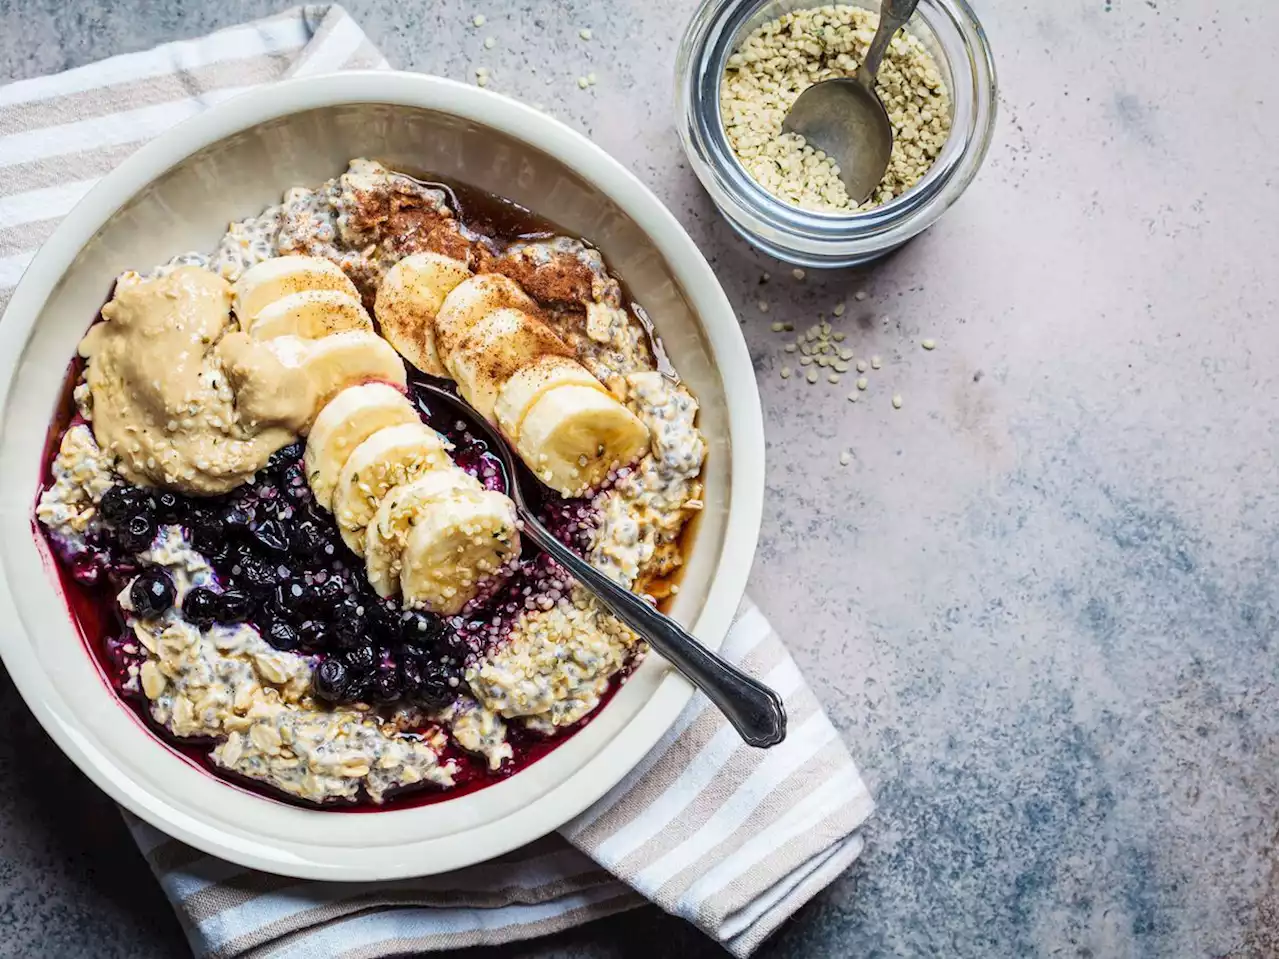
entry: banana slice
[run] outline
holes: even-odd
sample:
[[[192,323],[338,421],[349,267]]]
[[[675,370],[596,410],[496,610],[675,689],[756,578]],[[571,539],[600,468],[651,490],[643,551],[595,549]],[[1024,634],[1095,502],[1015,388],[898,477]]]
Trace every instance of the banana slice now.
[[[565,497],[580,496],[601,483],[612,469],[632,464],[642,456],[649,446],[649,430],[638,417],[606,392],[586,386],[562,385],[546,391],[525,414],[516,443],[517,451],[539,479]]]
[[[475,596],[486,581],[502,572],[521,548],[513,502],[500,492],[485,491],[456,491],[426,509],[410,530],[401,558],[400,585],[405,607],[426,610],[444,616],[456,614]]]
[[[315,393],[315,409],[320,412],[339,392],[361,383],[382,382],[405,389],[407,382],[404,364],[394,349],[382,338],[371,332],[350,331],[328,335],[316,340],[302,340],[299,361]],[[273,345],[296,339],[291,337],[281,337],[267,342]]]
[[[262,308],[288,295],[309,290],[329,290],[343,292],[358,300],[360,295],[353,283],[338,266],[323,258],[306,256],[283,256],[266,260],[252,267],[242,274],[233,287],[233,308],[242,329],[249,331]]]
[[[511,308],[530,313],[536,313],[537,305],[516,282],[501,273],[478,275],[463,281],[450,292],[440,307],[435,320],[435,344],[441,360],[447,364],[447,359],[478,322],[490,313],[500,309]]]
[[[392,488],[411,482],[428,471],[454,467],[447,453],[449,445],[445,439],[424,423],[418,422],[386,427],[375,432],[353,450],[342,469],[333,496],[333,512],[344,541],[359,557],[364,555],[365,529],[372,520],[381,501]]]
[[[385,598],[395,595],[400,589],[401,559],[410,531],[419,518],[442,501],[461,491],[479,492],[483,490],[481,483],[468,473],[457,467],[430,471],[412,482],[394,488],[383,498],[366,530],[364,546],[367,578],[379,596]]]
[[[421,422],[416,410],[403,394],[392,387],[381,383],[370,383],[345,389],[323,407],[313,423],[304,452],[304,466],[311,489],[319,505],[328,510],[332,508],[332,498],[342,470],[353,450],[375,433],[389,426]]]
[[[607,392],[605,387],[577,361],[566,357],[553,355],[543,357],[514,373],[500,389],[494,409],[494,414],[497,424],[506,437],[514,443],[518,440],[524,417],[542,395],[557,386],[570,385],[583,386]]]
[[[264,340],[290,334],[308,339],[317,339],[334,333],[356,330],[374,333],[373,323],[358,298],[340,290],[308,290],[289,294],[264,306],[253,319],[242,323],[242,328],[255,339]]]
[[[505,308],[491,313],[478,322],[447,359],[448,367],[468,403],[486,419],[493,421],[496,401],[502,387],[513,374],[545,356],[571,357],[573,351],[545,324],[521,310]]]
[[[464,262],[435,253],[417,253],[402,259],[388,271],[377,292],[375,311],[382,334],[408,362],[421,371],[438,376],[448,375],[438,356],[435,336],[435,323],[439,309],[449,293],[473,274]]]

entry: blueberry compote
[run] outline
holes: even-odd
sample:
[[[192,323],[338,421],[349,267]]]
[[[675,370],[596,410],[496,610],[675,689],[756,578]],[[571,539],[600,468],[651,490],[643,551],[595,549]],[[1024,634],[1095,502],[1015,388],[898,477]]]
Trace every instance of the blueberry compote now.
[[[180,525],[188,542],[216,570],[218,584],[190,589],[181,602],[181,616],[196,627],[248,622],[276,649],[318,657],[312,692],[332,704],[409,702],[434,710],[449,704],[460,683],[463,647],[459,636],[438,618],[422,612],[402,610],[397,602],[380,599],[368,584],[360,561],[346,548],[329,514],[315,504],[301,464],[303,443],[281,449],[252,481],[222,498],[188,498],[173,493],[118,485],[104,496],[99,508],[120,556],[145,551],[162,525]],[[138,611],[160,615],[173,604],[174,586],[162,569],[141,570],[131,586],[130,601]]]
[[[99,505],[100,520],[74,549],[52,536],[50,542],[61,563],[65,592],[87,643],[114,687],[152,728],[192,761],[251,790],[287,802],[299,802],[260,782],[236,778],[208,761],[209,743],[176,739],[150,721],[146,700],[130,680],[142,657],[115,598],[127,585],[130,606],[142,616],[157,617],[174,607],[179,592],[169,572],[140,560],[164,527],[174,524],[217,573],[214,581],[188,589],[179,606],[179,615],[196,627],[247,622],[274,647],[312,659],[312,691],[318,700],[337,706],[362,702],[375,712],[409,706],[429,715],[467,691],[461,675],[468,661],[502,641],[522,609],[549,608],[572,581],[552,560],[527,545],[516,572],[490,593],[477,598],[459,616],[443,619],[380,599],[368,584],[362,562],[344,543],[330,514],[315,505],[301,463],[303,443],[281,449],[253,481],[223,497],[193,498],[166,491],[118,485],[105,494]],[[456,762],[455,787],[443,793],[425,789],[378,804],[336,805],[338,809],[385,809],[448,798],[474,790],[523,768],[560,744],[591,719],[595,712],[550,740],[510,723],[507,736],[514,757],[493,773],[482,759],[450,745],[444,757]],[[454,461],[490,488],[506,492],[498,460],[464,424],[433,408],[411,377],[410,392],[424,420],[452,441]],[[549,497],[537,507],[548,527],[572,548],[586,552],[596,518],[589,502]],[[69,399],[52,431],[46,461],[52,462],[65,429],[80,424]],[[79,363],[71,370],[70,383],[79,378]]]

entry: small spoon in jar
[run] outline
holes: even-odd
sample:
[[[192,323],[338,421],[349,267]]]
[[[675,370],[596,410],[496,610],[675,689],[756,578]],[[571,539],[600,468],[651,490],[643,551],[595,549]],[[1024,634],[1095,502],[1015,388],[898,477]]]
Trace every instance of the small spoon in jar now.
[[[776,745],[786,737],[786,714],[779,695],[702,645],[670,617],[663,614],[648,601],[619,584],[578,556],[558,539],[535,517],[521,489],[521,477],[508,445],[492,426],[449,389],[421,382],[416,387],[440,401],[486,441],[500,463],[509,494],[522,522],[522,533],[563,567],[613,614],[647,642],[713,702],[748,745],[764,748]]]
[[[837,162],[840,178],[851,200],[860,205],[868,199],[887,171],[894,141],[892,126],[886,109],[875,91],[875,80],[884,54],[893,36],[909,19],[917,7],[918,0],[882,0],[878,27],[863,61],[853,77],[841,77],[824,80],[806,88],[792,104],[783,122],[783,131],[799,134],[813,147],[821,150]]]

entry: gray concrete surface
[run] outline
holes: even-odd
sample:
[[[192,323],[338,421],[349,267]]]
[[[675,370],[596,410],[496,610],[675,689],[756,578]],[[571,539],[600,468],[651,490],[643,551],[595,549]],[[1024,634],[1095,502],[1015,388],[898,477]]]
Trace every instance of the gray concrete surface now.
[[[762,388],[769,443],[768,496],[752,591],[781,628],[855,754],[879,802],[864,859],[801,912],[761,953],[771,959],[816,956],[1276,956],[1277,584],[1277,6],[1269,1],[1071,0],[1053,5],[984,0],[978,4],[997,55],[1002,94],[998,135],[980,179],[940,224],[894,257],[868,269],[796,280],[734,239],[687,169],[672,129],[671,73],[677,39],[693,5],[685,0],[636,3],[352,0],[347,6],[397,65],[462,78],[487,63],[496,88],[545,104],[623,160],[671,206],[713,264],[741,315]],[[6,681],[0,712],[0,955],[160,957],[182,953],[181,934],[108,804],[45,740]],[[39,75],[279,10],[277,2],[0,0],[0,79]],[[850,345],[886,361],[856,405],[838,388],[781,379],[782,337],[768,328],[775,319],[806,325],[843,299]],[[474,956],[543,957],[716,956],[720,951],[679,922],[647,910],[544,941]],[[590,93],[573,84],[587,70],[600,78]]]

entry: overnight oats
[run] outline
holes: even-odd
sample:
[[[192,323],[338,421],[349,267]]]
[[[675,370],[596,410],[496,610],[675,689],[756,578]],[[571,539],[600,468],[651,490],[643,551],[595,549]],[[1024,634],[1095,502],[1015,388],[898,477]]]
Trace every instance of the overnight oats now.
[[[644,645],[552,561],[525,542],[495,456],[466,424],[433,405],[422,384],[444,380],[501,433],[537,482],[540,515],[555,535],[617,581],[660,602],[676,587],[686,526],[700,509],[705,445],[696,425],[697,401],[663,363],[646,321],[595,249],[496,197],[422,181],[358,158],[344,174],[314,189],[291,189],[281,204],[232,226],[212,254],[190,253],[123,275],[81,344],[50,444],[48,481],[35,509],[38,525],[58,559],[69,604],[93,653],[118,694],[169,744],[221,776],[268,794],[333,809],[431,800],[507,777],[582,726],[644,653]]]

